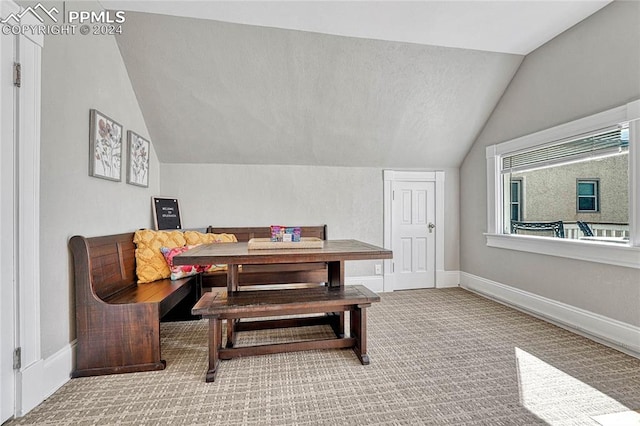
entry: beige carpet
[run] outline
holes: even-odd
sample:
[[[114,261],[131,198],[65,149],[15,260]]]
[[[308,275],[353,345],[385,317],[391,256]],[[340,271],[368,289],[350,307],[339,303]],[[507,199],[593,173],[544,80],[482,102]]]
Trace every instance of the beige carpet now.
[[[640,408],[640,360],[626,355],[461,289],[441,290],[418,290],[383,294],[381,302],[369,309],[369,351],[371,365],[362,367],[351,350],[313,351],[245,358],[223,361],[215,383],[204,383],[207,361],[206,322],[199,321],[162,324],[163,355],[168,364],[165,371],[73,379],[25,417],[11,421],[8,425],[96,425],[109,424],[132,425],[421,425],[600,425],[599,418]],[[241,333],[245,342],[261,339],[279,339],[299,332],[310,336],[329,331],[317,327],[290,331]]]

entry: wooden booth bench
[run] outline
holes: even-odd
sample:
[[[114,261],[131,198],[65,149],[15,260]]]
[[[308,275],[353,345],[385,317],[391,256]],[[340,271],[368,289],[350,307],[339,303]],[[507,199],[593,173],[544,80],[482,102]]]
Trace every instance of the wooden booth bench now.
[[[82,236],[75,236],[70,239],[69,244],[73,257],[75,285],[76,331],[77,336],[76,365],[71,377],[77,377],[164,369],[166,364],[161,358],[160,337],[160,318],[194,319],[190,312],[199,297],[201,276],[192,276],[176,280],[162,279],[139,285],[136,270],[134,232],[114,235],[86,238]],[[327,281],[327,264],[317,262],[297,265],[248,265],[242,272],[242,284],[319,283]],[[235,233],[241,242],[254,237],[266,237],[270,235],[270,227],[220,228],[208,227],[207,233]],[[226,270],[207,272],[202,279],[204,289],[226,286]],[[303,236],[325,238],[327,225],[302,227]]]
[[[71,377],[78,377],[165,369],[166,362],[161,359],[160,340],[160,319],[180,304],[189,309],[196,303],[198,294],[197,275],[173,281],[165,279],[143,284],[137,284],[134,233],[121,234],[89,238],[78,236],[71,237],[69,244],[73,255],[75,282],[76,331],[77,335],[76,366]]]
[[[326,262],[304,262],[306,263],[243,265],[239,272],[239,286],[267,285],[280,284],[317,284],[327,282],[328,271]],[[225,234],[234,234],[238,242],[246,242],[253,238],[267,238],[271,236],[270,227],[215,227],[209,226],[206,233]],[[227,286],[227,275],[225,270],[203,273],[201,283],[203,292],[216,288],[223,288]],[[323,240],[327,240],[327,224],[317,226],[301,226],[301,237],[315,237]]]

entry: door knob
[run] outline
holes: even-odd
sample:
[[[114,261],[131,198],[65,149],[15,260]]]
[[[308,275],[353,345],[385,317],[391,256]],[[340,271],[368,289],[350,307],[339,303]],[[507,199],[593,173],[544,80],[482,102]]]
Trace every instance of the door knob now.
[[[429,233],[432,233],[434,228],[435,228],[435,224],[431,222],[428,225]]]

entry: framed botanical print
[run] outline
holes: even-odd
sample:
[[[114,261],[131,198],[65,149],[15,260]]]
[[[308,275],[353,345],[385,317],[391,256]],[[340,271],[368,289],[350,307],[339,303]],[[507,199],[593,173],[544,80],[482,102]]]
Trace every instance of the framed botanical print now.
[[[122,137],[123,127],[118,123],[95,109],[90,109],[90,148],[89,175],[100,178],[116,181],[121,181],[122,147]]]
[[[128,144],[127,183],[134,185],[145,187],[148,187],[149,179],[149,166],[150,142],[139,135],[132,131],[128,131]]]

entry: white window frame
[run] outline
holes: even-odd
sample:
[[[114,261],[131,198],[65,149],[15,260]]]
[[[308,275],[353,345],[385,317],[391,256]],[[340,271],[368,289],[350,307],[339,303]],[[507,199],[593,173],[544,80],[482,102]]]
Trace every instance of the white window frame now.
[[[485,233],[487,246],[492,247],[536,253],[640,269],[640,99],[625,105],[545,130],[487,147],[486,151],[487,169],[487,232]],[[531,149],[538,146],[598,131],[598,130],[629,121],[629,221],[630,235],[629,244],[549,238],[525,235],[503,234],[503,180],[501,176],[501,159],[516,152]]]
[[[576,181],[576,213],[600,213],[600,178],[578,178]],[[592,198],[594,201],[594,210],[580,209],[580,198]],[[579,192],[580,183],[585,184],[591,184],[594,191],[594,195],[580,195]]]

